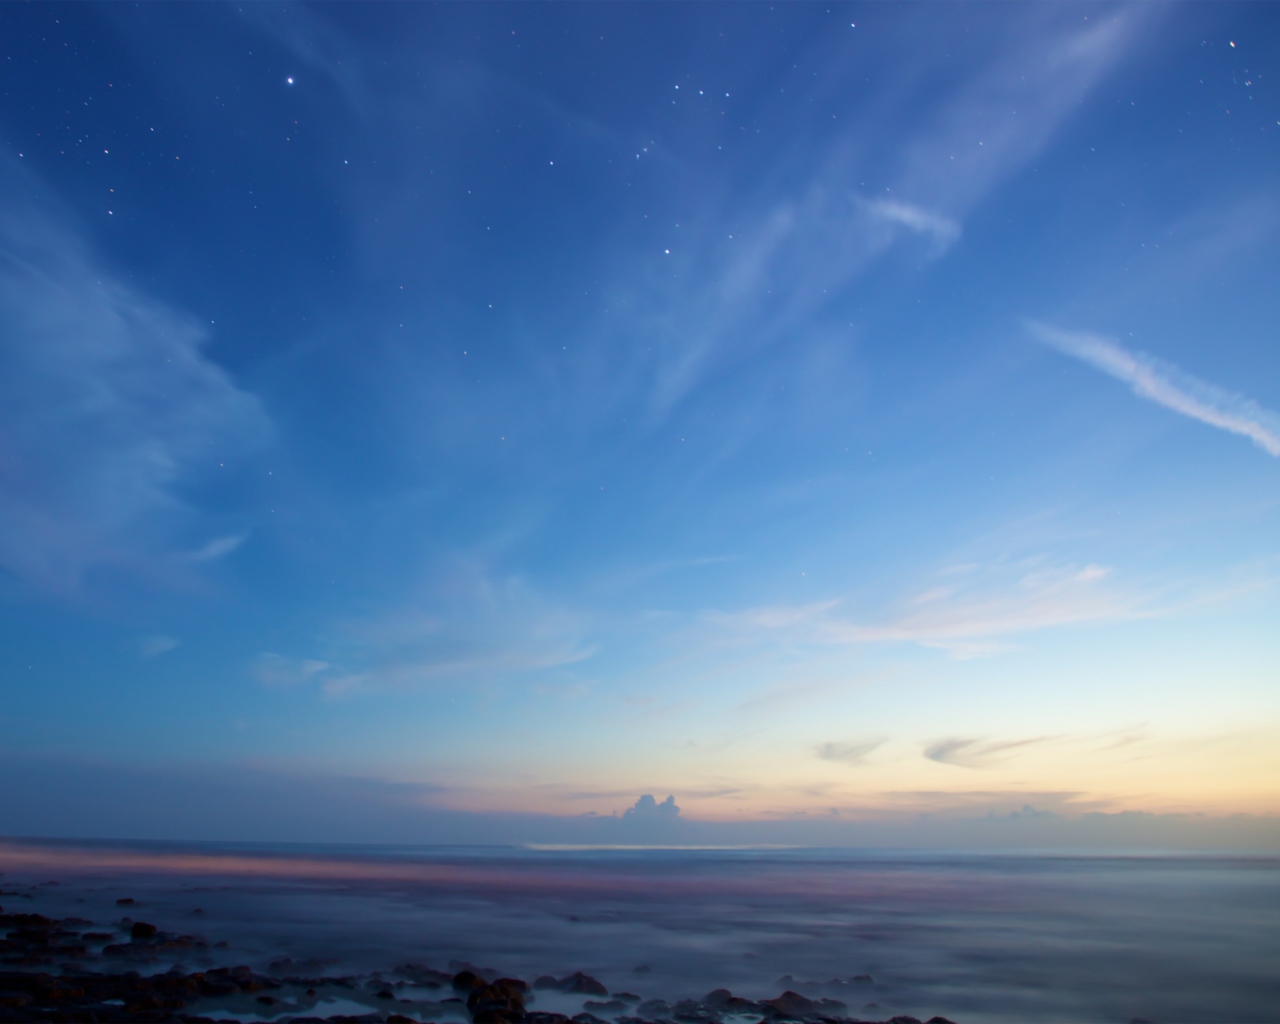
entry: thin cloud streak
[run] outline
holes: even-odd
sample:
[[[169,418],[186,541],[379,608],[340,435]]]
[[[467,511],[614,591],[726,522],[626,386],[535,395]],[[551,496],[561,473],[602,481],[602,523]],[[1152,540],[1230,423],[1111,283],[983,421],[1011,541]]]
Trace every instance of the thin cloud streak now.
[[[853,766],[860,766],[866,763],[869,755],[884,744],[885,740],[881,738],[854,742],[829,742],[821,744],[817,751],[817,755],[820,759],[847,764]]]
[[[902,613],[880,624],[865,624],[831,614],[839,602],[828,601],[802,606],[761,607],[733,614],[715,614],[711,620],[733,629],[788,631],[809,642],[823,644],[853,644],[907,642],[942,649],[959,658],[977,657],[1004,650],[992,639],[1074,624],[1098,623],[1135,618],[1145,614],[1137,600],[1102,584],[1111,574],[1107,567],[1092,565],[1024,569],[1013,579],[999,572],[996,579],[980,579],[967,589],[934,586],[906,602]]]
[[[145,570],[179,553],[177,538],[197,515],[182,497],[182,488],[205,475],[213,460],[254,450],[271,433],[271,424],[257,397],[239,388],[228,373],[206,355],[207,330],[192,318],[152,298],[106,270],[34,177],[10,161],[0,161],[0,382],[0,566],[46,591],[75,591],[88,571],[105,566]],[[229,552],[227,537],[195,554],[195,561]]]
[[[1026,747],[1045,742],[1046,736],[1026,739],[1009,741],[983,741],[971,738],[942,740],[929,745],[924,752],[924,758],[938,763],[973,769],[984,769],[1005,761]]]
[[[1040,342],[1130,385],[1135,394],[1198,421],[1248,438],[1273,457],[1280,457],[1280,416],[1246,397],[1223,389],[1186,373],[1174,365],[1143,352],[1131,352],[1112,340],[1094,333],[1066,331],[1031,322],[1029,329]]]

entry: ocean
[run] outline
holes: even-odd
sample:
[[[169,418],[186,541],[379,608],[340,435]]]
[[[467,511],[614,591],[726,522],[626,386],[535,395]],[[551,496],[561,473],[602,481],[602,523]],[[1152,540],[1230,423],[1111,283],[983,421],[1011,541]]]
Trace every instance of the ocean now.
[[[524,979],[584,971],[615,991],[672,1001],[722,988],[755,1000],[788,990],[845,1003],[848,1016],[943,1015],[955,1021],[1188,1022],[1280,1021],[1280,857],[1182,854],[1112,855],[786,849],[444,848],[84,843],[9,840],[0,843],[0,903],[6,910],[78,918],[116,928],[124,917],[202,938],[207,946],[148,966],[147,971],[245,964],[262,973],[392,976],[406,962],[450,972],[466,965]],[[531,1008],[578,1013],[587,997],[539,992]],[[361,990],[313,1013],[366,1012],[378,1005]],[[253,1018],[268,1021],[284,1013],[258,1007]],[[615,1019],[624,1013],[598,1008],[595,1015]]]

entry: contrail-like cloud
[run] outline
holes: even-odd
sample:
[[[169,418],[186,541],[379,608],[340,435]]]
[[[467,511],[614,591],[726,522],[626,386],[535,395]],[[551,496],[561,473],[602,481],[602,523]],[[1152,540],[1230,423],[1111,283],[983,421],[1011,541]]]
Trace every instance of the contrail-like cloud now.
[[[1136,394],[1203,423],[1247,437],[1273,457],[1280,457],[1280,416],[1246,397],[1223,389],[1188,374],[1171,364],[1142,352],[1131,352],[1110,339],[1087,332],[1070,332],[1031,322],[1029,328],[1040,342],[1090,365],[1130,385]]]

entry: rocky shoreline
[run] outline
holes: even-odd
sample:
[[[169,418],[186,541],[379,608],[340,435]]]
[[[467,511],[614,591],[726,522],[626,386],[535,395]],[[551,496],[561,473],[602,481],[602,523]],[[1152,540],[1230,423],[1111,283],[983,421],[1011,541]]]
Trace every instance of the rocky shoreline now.
[[[404,964],[384,974],[336,976],[302,971],[324,965],[278,961],[270,967],[279,974],[263,975],[243,966],[187,971],[178,965],[162,973],[145,975],[135,968],[164,959],[197,958],[216,948],[197,936],[168,933],[151,924],[125,918],[110,931],[94,930],[93,922],[78,918],[53,919],[39,914],[5,913],[0,910],[0,1024],[36,1022],[132,1022],[140,1024],[271,1021],[275,1024],[415,1024],[426,1020],[478,1024],[725,1024],[735,1020],[748,1024],[922,1024],[915,1017],[895,1016],[884,1022],[849,1016],[845,1003],[834,999],[811,999],[790,989],[771,999],[750,1000],[720,988],[701,998],[670,1002],[609,990],[601,981],[580,972],[560,978],[545,974],[530,983],[469,965],[453,964],[447,972],[418,964]],[[582,1012],[570,1014],[530,1008],[540,992],[585,997]],[[925,1024],[952,1024],[944,1018],[933,1017]],[[366,1012],[316,1012],[340,1008]]]

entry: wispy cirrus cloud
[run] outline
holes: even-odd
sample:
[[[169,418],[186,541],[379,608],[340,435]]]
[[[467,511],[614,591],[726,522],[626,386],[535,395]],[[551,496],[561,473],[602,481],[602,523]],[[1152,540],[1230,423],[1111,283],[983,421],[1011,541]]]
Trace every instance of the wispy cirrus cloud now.
[[[1002,741],[989,741],[971,738],[955,738],[938,741],[927,746],[924,752],[924,758],[938,763],[973,769],[982,769],[992,767],[1012,757],[1029,746],[1046,742],[1050,737],[1036,737],[1025,739]]]
[[[337,628],[342,638],[334,644],[336,669],[325,678],[324,691],[330,695],[365,691],[414,689],[431,686],[495,684],[569,666],[589,659],[596,651],[587,638],[587,616],[538,592],[517,576],[496,577],[473,563],[457,563],[415,599],[375,617]]]
[[[180,645],[180,641],[176,638],[170,636],[157,634],[145,637],[139,642],[138,648],[140,656],[145,659],[150,659],[169,652]]]
[[[269,687],[284,687],[298,685],[309,681],[331,667],[327,662],[314,659],[291,658],[272,652],[263,652],[255,657],[250,668],[251,674],[260,682]]]
[[[1028,325],[1034,337],[1043,344],[1085,363],[1129,385],[1136,395],[1211,426],[1246,437],[1273,457],[1280,457],[1280,416],[1248,397],[1223,389],[1185,372],[1173,364],[1143,352],[1128,350],[1112,339],[1091,332],[1067,331],[1034,322]]]
[[[855,766],[859,766],[866,763],[869,755],[885,743],[883,738],[865,740],[822,743],[817,750],[817,755],[820,759]]]
[[[226,372],[205,354],[206,331],[191,318],[144,294],[103,268],[31,174],[7,160],[0,162],[0,444],[0,566],[45,589],[72,591],[87,571],[101,565],[133,567],[178,554],[178,537],[194,515],[177,490],[221,457],[245,451],[269,433],[270,425],[257,397],[240,389]],[[205,550],[217,554],[226,539]]]
[[[212,561],[225,557],[239,548],[246,538],[246,534],[233,535],[213,538],[197,549],[189,554],[188,558],[193,562]]]
[[[940,249],[952,244],[961,235],[961,226],[958,221],[937,212],[917,205],[896,200],[882,199],[868,203],[868,210],[875,216],[889,223],[906,227],[914,233],[931,237]]]
[[[899,604],[898,611],[879,622],[860,621],[838,613],[838,601],[824,601],[801,606],[772,606],[713,616],[711,620],[729,628],[784,633],[800,641],[819,644],[912,643],[942,649],[961,659],[1005,651],[1009,637],[1062,626],[1125,620],[1149,614],[1140,598],[1105,583],[1113,575],[1110,568],[1093,564],[1056,566],[1031,562],[984,567],[956,575],[944,573],[940,584],[930,586]]]

